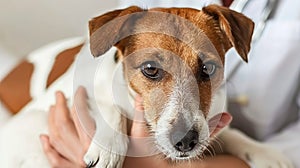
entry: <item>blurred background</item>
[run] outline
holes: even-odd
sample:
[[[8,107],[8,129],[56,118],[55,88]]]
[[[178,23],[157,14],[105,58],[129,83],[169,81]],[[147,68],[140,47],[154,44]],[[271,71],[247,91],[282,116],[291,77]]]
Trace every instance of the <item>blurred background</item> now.
[[[51,42],[65,38],[80,36],[86,36],[88,31],[87,26],[89,19],[102,13],[112,9],[118,7],[118,0],[20,0],[0,0],[0,72],[7,71],[9,67],[15,64],[33,50]]]
[[[35,50],[49,43],[68,38],[83,36],[83,37],[88,35],[88,21],[92,18],[110,10],[117,8],[120,1],[116,0],[0,0],[0,81],[25,57],[34,50]],[[3,123],[9,119],[10,115],[0,101],[0,130]]]

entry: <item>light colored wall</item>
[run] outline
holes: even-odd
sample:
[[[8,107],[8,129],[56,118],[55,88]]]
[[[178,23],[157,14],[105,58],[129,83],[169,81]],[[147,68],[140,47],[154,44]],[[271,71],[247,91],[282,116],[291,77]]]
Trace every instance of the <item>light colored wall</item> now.
[[[106,11],[116,8],[118,5],[118,0],[0,0],[0,49],[3,48],[16,57],[21,57],[26,55],[31,51],[41,46],[53,41],[68,37],[80,36],[87,35],[87,24],[89,19]],[[4,57],[1,54],[0,57]]]

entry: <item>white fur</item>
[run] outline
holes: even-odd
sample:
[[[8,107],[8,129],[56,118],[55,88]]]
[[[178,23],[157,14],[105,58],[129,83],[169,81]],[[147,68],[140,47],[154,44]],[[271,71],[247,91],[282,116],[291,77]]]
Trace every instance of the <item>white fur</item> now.
[[[225,144],[223,145],[222,145],[224,150],[242,159],[248,163],[253,167],[258,168],[292,168],[294,167],[290,160],[283,155],[283,154],[272,148],[267,145],[257,142],[251,139],[245,135],[241,132],[237,130],[229,128],[225,128],[220,134],[219,136],[220,140]]]
[[[113,168],[117,167],[118,168],[122,166],[127,150],[128,136],[127,138],[126,116],[128,115],[126,112],[127,106],[123,104],[118,104],[114,96],[119,96],[126,97],[128,94],[127,90],[127,86],[124,81],[118,70],[122,70],[114,61],[114,57],[115,49],[109,51],[109,53],[104,56],[102,61],[99,65],[96,75],[94,84],[95,88],[94,93],[96,102],[92,106],[92,115],[96,120],[96,124],[97,130],[94,137],[91,145],[89,149],[84,158],[85,162],[88,163],[92,161],[96,161],[100,157],[99,163],[97,167]],[[114,91],[113,87],[116,83],[119,92],[114,95]],[[116,77],[120,80],[116,82],[113,77]],[[121,108],[125,111],[120,111]]]
[[[209,136],[209,132],[208,125],[203,114],[203,112],[199,109],[200,105],[197,81],[194,76],[191,72],[186,72],[188,71],[184,66],[184,70],[178,74],[172,74],[175,83],[172,89],[171,94],[167,96],[168,100],[165,106],[157,123],[157,128],[155,133],[156,143],[159,149],[165,154],[167,158],[174,160],[178,159],[182,159],[180,156],[183,153],[178,152],[170,141],[170,134],[174,125],[171,124],[174,119],[176,124],[178,120],[182,120],[189,129],[187,131],[193,127],[195,129],[199,132],[199,140],[200,144],[196,146],[194,151],[184,153],[190,156],[183,159],[187,159],[195,157],[199,154],[203,152],[204,148],[201,147],[207,144]]]

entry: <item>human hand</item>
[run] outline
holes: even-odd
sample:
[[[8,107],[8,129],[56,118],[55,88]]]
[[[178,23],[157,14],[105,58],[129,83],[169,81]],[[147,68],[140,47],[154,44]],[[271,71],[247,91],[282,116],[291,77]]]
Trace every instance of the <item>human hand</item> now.
[[[43,146],[43,149],[48,159],[51,166],[55,168],[74,168],[85,167],[86,165],[83,160],[84,153],[86,153],[91,142],[91,138],[94,132],[87,132],[90,130],[95,130],[95,125],[93,120],[88,114],[88,106],[86,101],[87,97],[87,93],[83,87],[80,87],[75,94],[75,103],[70,110],[67,105],[67,101],[63,93],[59,91],[56,94],[56,101],[55,105],[51,106],[48,118],[49,135],[41,135],[40,139]],[[145,145],[140,143],[139,141],[134,141],[135,138],[144,137],[148,136],[148,133],[146,129],[144,124],[143,113],[144,110],[142,105],[142,101],[141,97],[137,96],[136,98],[135,105],[136,113],[135,111],[134,120],[132,125],[131,134],[132,140],[130,144],[130,149],[136,152],[141,150]],[[84,120],[86,130],[82,127],[81,122],[79,122]],[[78,118],[78,111],[80,111],[80,120]],[[89,125],[86,123],[93,123]]]
[[[63,93],[59,91],[56,94],[56,101],[55,105],[51,106],[48,118],[49,135],[41,135],[40,137],[43,147],[45,153],[51,166],[55,168],[77,168],[86,166],[83,160],[83,157],[89,147],[95,126],[93,119],[88,115],[87,95],[85,90],[83,87],[79,87],[75,94],[74,104],[70,110],[67,105],[67,101]],[[85,130],[82,126],[78,117],[79,111],[81,115],[80,118],[85,124]]]
[[[169,166],[166,160],[161,159],[157,159],[159,158],[158,154],[152,154],[150,153],[157,150],[152,150],[154,146],[149,145],[149,143],[150,142],[146,140],[150,137],[144,118],[144,114],[143,101],[142,99],[138,94],[135,99],[135,111],[131,130],[130,135],[130,140],[128,150],[128,155],[125,160],[123,167],[126,168],[141,168],[139,167],[147,168],[160,167],[164,167],[164,168]]]

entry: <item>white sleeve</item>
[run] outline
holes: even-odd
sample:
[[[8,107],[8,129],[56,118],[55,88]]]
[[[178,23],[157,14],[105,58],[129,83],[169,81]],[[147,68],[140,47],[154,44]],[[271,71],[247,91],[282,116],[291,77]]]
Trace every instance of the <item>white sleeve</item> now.
[[[288,156],[294,164],[296,168],[300,168],[300,158],[299,160],[300,152],[300,93],[299,93],[297,98],[297,102],[299,114],[298,121],[292,124],[288,127],[283,130],[277,134],[274,135],[268,139],[267,140],[266,142],[272,146],[283,152],[286,156]]]

